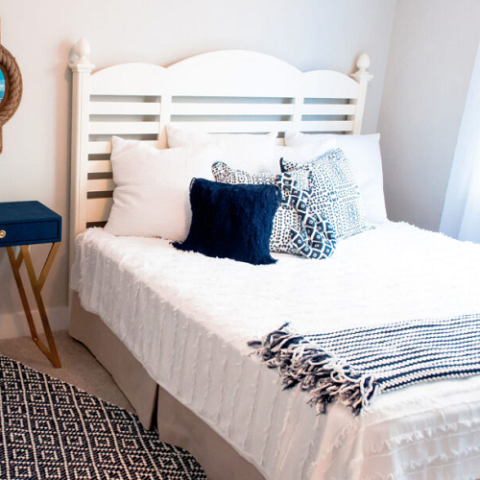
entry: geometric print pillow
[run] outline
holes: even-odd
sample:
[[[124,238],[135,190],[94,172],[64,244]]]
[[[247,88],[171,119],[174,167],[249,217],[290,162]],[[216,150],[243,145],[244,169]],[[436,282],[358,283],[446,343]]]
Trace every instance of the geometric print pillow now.
[[[270,251],[273,252],[303,255],[309,258],[324,258],[330,254],[329,249],[333,250],[336,246],[331,244],[331,238],[326,238],[323,242],[318,240],[319,235],[329,232],[333,236],[333,231],[325,225],[326,222],[318,221],[316,214],[310,220],[306,218],[311,216],[308,193],[304,190],[308,189],[308,172],[302,171],[275,175],[266,173],[251,174],[242,170],[233,169],[223,162],[217,162],[211,166],[213,175],[217,182],[236,184],[269,184],[276,185],[282,193],[282,201],[274,217],[272,232],[270,239]],[[316,239],[316,253],[311,252],[311,243]],[[315,223],[315,231],[310,227],[306,230],[305,223],[310,223]]]
[[[294,172],[305,171],[309,173],[308,179],[311,191],[311,208],[319,218],[324,217],[333,228],[337,240],[346,238],[370,229],[366,219],[359,189],[357,184],[349,161],[341,149],[337,148],[307,163],[300,164],[282,160],[280,162],[282,172]]]
[[[327,221],[323,217],[318,218],[311,210],[309,206],[311,201],[310,192],[296,189],[294,184],[282,185],[282,179],[279,177],[277,185],[282,191],[284,202],[294,209],[301,221],[301,228],[291,227],[289,233],[291,244],[293,249],[292,253],[298,254],[310,259],[316,259],[320,260],[330,257],[334,252],[336,245],[336,239],[333,230]]]
[[[231,168],[223,162],[217,162],[212,165],[212,171],[215,181],[224,183],[235,184],[266,184],[277,185],[277,176],[282,178],[284,187],[291,183],[297,185],[301,184],[303,186],[308,185],[308,172],[295,172],[291,174],[280,174],[278,175],[266,173],[251,174],[245,171]],[[282,190],[282,201],[274,217],[272,232],[270,239],[270,251],[281,253],[294,253],[295,248],[292,243],[290,235],[291,228],[302,229],[302,224],[301,220],[293,206],[287,204],[284,200]]]
[[[236,169],[229,167],[226,163],[218,161],[212,165],[212,172],[216,181],[224,183],[235,184],[276,184],[276,174],[266,173],[260,173],[252,174],[243,170]],[[296,182],[299,189],[304,190],[309,190],[309,185],[308,180],[309,172],[303,171],[299,171],[295,172],[291,172],[288,177],[292,179]]]

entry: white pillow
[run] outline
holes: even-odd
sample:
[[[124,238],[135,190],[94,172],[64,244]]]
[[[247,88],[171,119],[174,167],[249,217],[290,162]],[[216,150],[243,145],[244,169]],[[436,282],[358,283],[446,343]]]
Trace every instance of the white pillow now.
[[[111,156],[113,176],[116,187],[113,193],[113,204],[105,230],[115,235],[160,237],[174,241],[183,241],[187,236],[191,221],[191,211],[189,197],[189,187],[193,177],[213,180],[211,165],[220,159],[223,153],[214,145],[204,145],[197,147],[159,150],[149,145],[136,141],[126,140],[113,136],[112,141],[112,152]]]
[[[314,142],[304,142],[298,146],[276,146],[273,153],[276,154],[278,165],[282,157],[285,161],[289,161],[299,163],[305,163],[326,153],[336,148],[337,148],[337,143],[335,138],[328,138],[324,139],[319,139]]]
[[[379,144],[380,134],[366,135],[344,135],[322,134],[307,134],[296,132],[285,134],[285,142],[287,146],[296,148],[314,145],[329,139],[335,139],[338,147],[343,150],[346,156],[350,161],[361,195],[367,221],[374,225],[379,225],[387,219],[383,187],[382,161]]]
[[[195,131],[176,127],[171,124],[167,124],[166,127],[169,147],[191,147],[213,142],[219,146],[224,152],[224,157],[220,160],[226,163],[233,168],[245,170],[254,173],[268,172],[269,173],[280,173],[279,163],[274,164],[274,149],[277,137],[277,133],[262,134],[215,134]]]

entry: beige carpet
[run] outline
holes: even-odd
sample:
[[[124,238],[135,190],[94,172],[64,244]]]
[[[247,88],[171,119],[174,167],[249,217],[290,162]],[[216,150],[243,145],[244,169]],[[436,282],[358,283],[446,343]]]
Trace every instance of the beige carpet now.
[[[34,343],[30,337],[0,340],[0,353],[21,362],[30,367],[76,386],[100,398],[133,412],[133,407],[122,393],[108,372],[100,365],[92,354],[80,343],[69,336],[67,332],[55,332],[54,337],[62,364],[62,368],[58,369],[54,368]]]

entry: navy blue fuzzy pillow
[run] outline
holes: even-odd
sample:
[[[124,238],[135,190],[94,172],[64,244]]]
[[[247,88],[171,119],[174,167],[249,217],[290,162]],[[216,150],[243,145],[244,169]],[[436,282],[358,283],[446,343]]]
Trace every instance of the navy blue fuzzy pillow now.
[[[180,250],[198,252],[211,257],[228,258],[257,265],[271,264],[277,262],[270,255],[269,243],[272,230],[274,216],[281,201],[281,193],[275,185],[234,185],[218,183],[203,179],[194,179],[190,192],[190,200],[192,212],[192,221],[189,233],[184,243],[174,242],[173,246]]]

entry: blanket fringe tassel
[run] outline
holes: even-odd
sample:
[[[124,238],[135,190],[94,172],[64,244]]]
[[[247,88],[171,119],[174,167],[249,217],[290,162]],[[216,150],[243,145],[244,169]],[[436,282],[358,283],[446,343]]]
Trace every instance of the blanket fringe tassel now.
[[[326,413],[327,406],[333,402],[337,401],[349,407],[356,416],[368,406],[371,400],[379,392],[379,385],[371,375],[363,375],[356,372],[348,365],[332,353],[309,341],[304,336],[289,331],[287,322],[279,329],[272,332],[259,341],[252,341],[247,344],[254,349],[269,368],[278,368],[282,374],[284,388],[289,389],[299,384],[303,390],[309,391],[311,397],[310,404],[314,405],[319,413]]]

